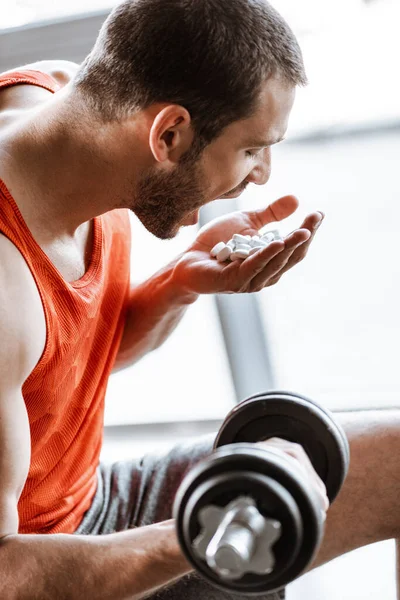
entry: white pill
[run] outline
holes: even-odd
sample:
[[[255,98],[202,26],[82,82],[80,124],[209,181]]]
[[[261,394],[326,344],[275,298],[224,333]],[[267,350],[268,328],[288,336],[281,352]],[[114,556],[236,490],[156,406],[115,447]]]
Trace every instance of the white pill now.
[[[216,257],[219,262],[223,262],[228,259],[231,254],[231,248],[228,246],[224,244],[224,246],[219,252]]]
[[[247,238],[247,240],[251,240],[251,236],[249,235],[247,235],[243,236]]]
[[[232,261],[240,259],[244,259],[248,257],[249,255],[249,251],[243,250],[236,250],[231,254],[230,258]]]
[[[235,252],[237,250],[248,250],[248,252],[251,248],[249,244],[237,244],[235,248]]]
[[[262,248],[259,247],[253,247],[249,252],[249,256],[251,256],[256,253]]]
[[[260,241],[261,238],[258,236],[254,236],[249,242],[250,247],[255,247],[256,243]]]
[[[269,232],[267,232],[271,234],[275,237],[273,238],[281,238],[281,234],[280,234],[279,230],[275,229],[276,230],[272,230]]]
[[[232,250],[235,249],[236,244],[235,243],[232,239],[228,241],[227,244]]]
[[[247,237],[239,234],[234,234],[232,239],[236,244],[240,243],[244,243],[247,244],[248,242],[248,241]]]
[[[223,242],[219,242],[213,247],[210,253],[212,257],[216,257],[219,252],[224,248],[225,248],[226,244]]]
[[[279,231],[280,230],[275,229],[275,230],[268,231],[266,232],[262,235],[262,239],[268,240],[271,241],[283,241],[283,237]]]
[[[271,232],[267,232],[261,236],[261,240],[268,242],[274,241],[275,237],[273,233]]]
[[[269,244],[270,243],[264,240],[261,239],[255,242],[254,241],[253,247],[259,248],[263,248],[268,246]]]

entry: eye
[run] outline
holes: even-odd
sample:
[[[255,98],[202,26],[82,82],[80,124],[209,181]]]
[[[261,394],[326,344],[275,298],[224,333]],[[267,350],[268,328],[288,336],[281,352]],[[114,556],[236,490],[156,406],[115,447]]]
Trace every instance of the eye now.
[[[246,156],[254,158],[254,157],[258,156],[259,152],[260,154],[260,150],[258,151],[252,151],[248,150],[246,151],[245,152]]]

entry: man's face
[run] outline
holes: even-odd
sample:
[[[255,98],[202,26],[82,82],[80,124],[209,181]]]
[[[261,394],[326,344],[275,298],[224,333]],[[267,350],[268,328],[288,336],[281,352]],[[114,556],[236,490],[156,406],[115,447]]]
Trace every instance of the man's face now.
[[[286,131],[289,117],[295,95],[295,88],[277,78],[270,78],[263,87],[256,110],[250,118],[235,122],[228,126],[219,137],[206,147],[199,158],[192,158],[188,152],[173,171],[167,173],[154,168],[144,175],[137,185],[135,195],[134,212],[148,230],[160,239],[171,239],[177,235],[181,226],[196,224],[198,220],[198,212],[201,206],[216,199],[230,198],[239,196],[249,183],[264,184],[268,181],[271,169],[271,146],[282,139]]]

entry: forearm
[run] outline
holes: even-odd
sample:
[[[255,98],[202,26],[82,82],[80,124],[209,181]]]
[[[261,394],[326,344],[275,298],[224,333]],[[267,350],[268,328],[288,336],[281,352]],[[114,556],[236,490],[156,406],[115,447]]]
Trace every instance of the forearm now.
[[[177,326],[189,306],[197,299],[198,295],[187,292],[176,280],[173,270],[179,257],[146,281],[132,289],[128,309],[124,332],[115,364],[116,370],[126,367],[136,362],[147,353],[160,347]]]
[[[167,521],[163,523],[103,536],[47,535],[18,535],[5,537],[0,545],[0,597],[10,600],[79,600],[83,598],[96,598],[96,600],[138,600],[176,580],[188,573],[191,569],[181,553],[175,533],[174,521]]]

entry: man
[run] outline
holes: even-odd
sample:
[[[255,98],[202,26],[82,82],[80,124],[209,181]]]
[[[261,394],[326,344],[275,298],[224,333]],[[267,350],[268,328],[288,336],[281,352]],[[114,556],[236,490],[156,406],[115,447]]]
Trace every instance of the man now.
[[[284,136],[297,85],[306,83],[301,54],[293,34],[278,14],[264,0],[195,0],[128,0],[113,10],[102,29],[90,55],[80,67],[62,62],[45,62],[3,74],[0,80],[0,323],[2,344],[0,348],[0,597],[10,599],[113,598],[226,599],[232,596],[213,588],[191,571],[179,548],[171,515],[172,500],[186,469],[211,451],[211,440],[173,449],[161,462],[151,457],[98,469],[105,388],[111,370],[123,368],[162,344],[190,305],[203,293],[252,293],[276,283],[283,274],[304,257],[323,215],[310,214],[299,230],[242,262],[222,265],[208,255],[213,245],[237,232],[253,234],[266,223],[287,217],[297,208],[297,199],[287,195],[264,209],[232,213],[204,226],[188,249],[143,284],[129,287],[129,208],[150,232],[162,239],[173,238],[182,226],[197,223],[199,208],[211,200],[235,197],[250,183],[265,184],[270,176],[270,147]],[[351,445],[352,465],[345,487],[329,512],[325,539],[313,567],[363,544],[399,536],[397,465],[399,419],[396,410],[341,416]],[[326,492],[303,450],[295,444],[275,439],[262,444],[273,451],[287,455],[310,479],[325,511],[328,507]],[[271,600],[284,593],[263,596]]]

